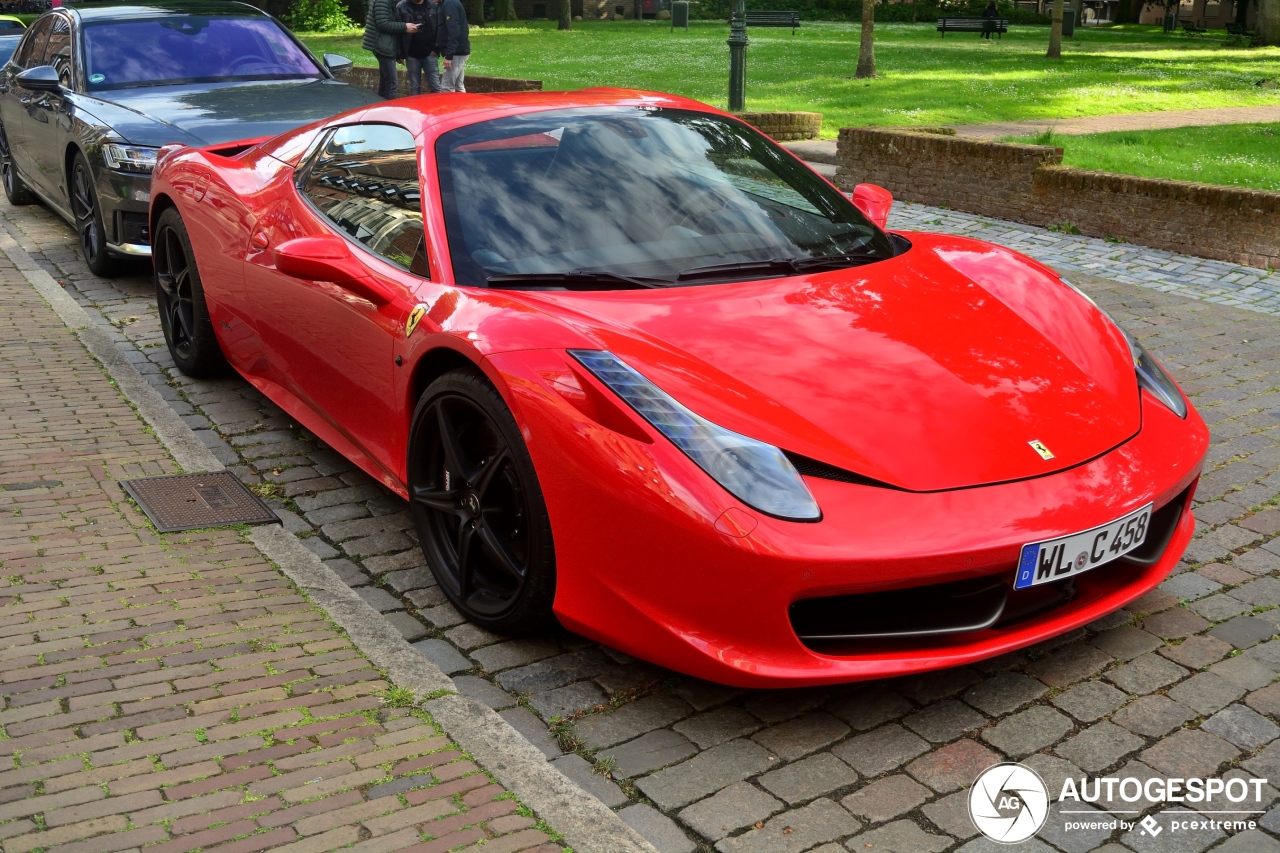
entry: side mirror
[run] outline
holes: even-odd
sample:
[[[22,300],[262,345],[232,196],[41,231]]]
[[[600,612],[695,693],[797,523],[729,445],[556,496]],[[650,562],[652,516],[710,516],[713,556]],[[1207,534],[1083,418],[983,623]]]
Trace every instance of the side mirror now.
[[[341,77],[349,73],[353,66],[353,61],[345,56],[327,53],[323,55],[323,59],[330,72],[336,76]]]
[[[35,67],[22,72],[16,76],[15,80],[18,85],[28,90],[45,91],[58,91],[62,89],[62,84],[57,70],[53,66],[46,65]]]
[[[854,205],[875,224],[882,229],[886,228],[893,201],[893,196],[889,191],[877,185],[864,183],[856,186],[851,196]]]
[[[277,271],[297,278],[318,281],[329,281],[378,306],[388,304],[391,300],[390,294],[378,284],[352,253],[344,240],[338,237],[319,236],[296,238],[280,244],[273,251]]]

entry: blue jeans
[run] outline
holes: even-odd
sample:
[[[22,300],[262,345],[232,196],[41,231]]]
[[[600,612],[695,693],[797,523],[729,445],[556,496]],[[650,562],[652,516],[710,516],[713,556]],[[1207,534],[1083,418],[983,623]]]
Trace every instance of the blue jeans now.
[[[421,75],[425,72],[428,92],[435,93],[442,91],[440,74],[439,59],[438,54],[432,53],[422,59],[407,56],[406,63],[410,95],[416,95],[421,94]]]
[[[399,84],[396,58],[392,56],[376,55],[379,67],[379,84],[378,93],[382,98],[392,99],[397,97]]]

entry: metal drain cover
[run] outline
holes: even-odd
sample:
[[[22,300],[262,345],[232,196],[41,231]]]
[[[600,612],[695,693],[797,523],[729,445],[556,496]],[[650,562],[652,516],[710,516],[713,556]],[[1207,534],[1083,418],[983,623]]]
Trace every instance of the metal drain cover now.
[[[245,487],[233,473],[221,472],[148,477],[121,481],[122,486],[136,501],[159,532],[166,533],[199,528],[227,526],[237,524],[280,523],[279,519],[265,503]]]

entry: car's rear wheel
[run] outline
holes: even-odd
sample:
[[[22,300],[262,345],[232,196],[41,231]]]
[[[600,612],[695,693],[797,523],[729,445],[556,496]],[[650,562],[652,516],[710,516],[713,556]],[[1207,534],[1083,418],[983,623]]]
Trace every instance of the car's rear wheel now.
[[[215,335],[187,230],[177,208],[169,208],[160,215],[153,241],[153,265],[159,314],[166,342],[175,364],[184,374],[195,377],[214,377],[227,373],[228,365]]]
[[[105,232],[92,172],[83,153],[77,153],[73,161],[71,180],[71,207],[82,255],[89,269],[94,275],[108,277],[114,272],[115,263],[108,250]]]
[[[498,392],[476,369],[458,369],[438,377],[424,392],[415,409],[410,436],[408,467],[411,507],[424,555],[446,597],[468,620],[495,633],[510,635],[526,633],[552,624],[556,574],[550,522],[534,468],[517,425]]]
[[[4,191],[7,199],[11,205],[18,206],[28,205],[37,202],[36,198],[18,175],[13,165],[7,137],[2,127],[0,127],[0,176],[3,180]]]

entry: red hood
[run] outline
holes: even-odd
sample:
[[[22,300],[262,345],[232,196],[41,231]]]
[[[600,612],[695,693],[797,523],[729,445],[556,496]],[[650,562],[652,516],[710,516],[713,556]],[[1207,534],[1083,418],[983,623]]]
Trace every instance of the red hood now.
[[[1033,477],[1075,466],[1113,448],[1138,433],[1141,421],[1138,388],[1129,349],[1110,321],[1036,263],[1002,248],[960,238],[914,234],[912,251],[867,267],[793,278],[648,291],[536,295],[532,298],[614,352],[689,408],[725,427],[806,456],[911,490],[932,491]],[[1038,439],[1055,455],[1047,462],[1029,443]]]

